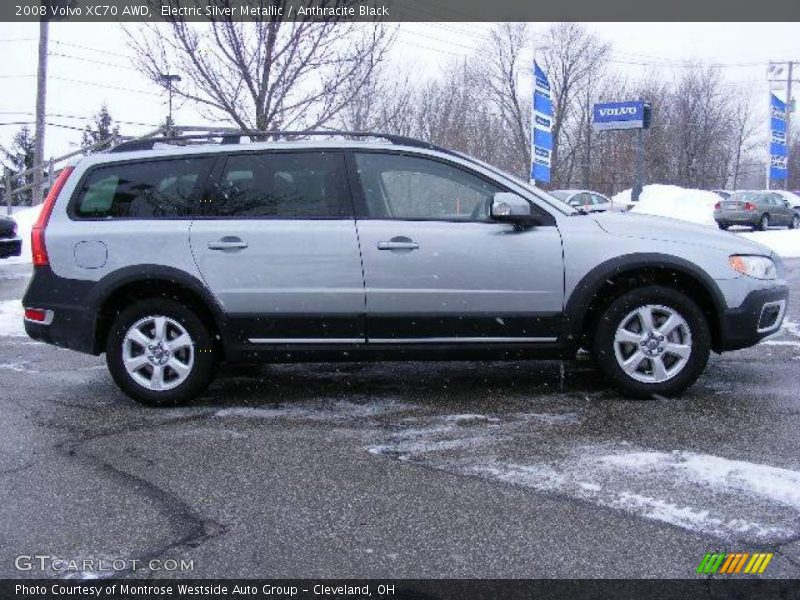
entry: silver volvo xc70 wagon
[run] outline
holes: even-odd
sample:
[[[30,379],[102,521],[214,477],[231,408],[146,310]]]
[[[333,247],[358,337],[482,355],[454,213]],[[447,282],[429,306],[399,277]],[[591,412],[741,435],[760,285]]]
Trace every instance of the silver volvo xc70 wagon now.
[[[692,384],[703,371],[710,353],[749,347],[781,326],[789,296],[780,259],[767,248],[737,236],[673,220],[626,213],[586,214],[476,159],[400,136],[357,133],[319,139],[306,133],[311,140],[238,143],[244,136],[228,134],[220,142],[192,137],[126,142],[108,153],[90,156],[60,173],[31,235],[35,272],[24,299],[26,332],[34,339],[93,354],[106,353],[108,367],[117,384],[135,400],[166,406],[189,400],[207,388],[218,361],[239,362],[548,358],[569,359],[585,348],[611,385],[628,397],[675,396]],[[268,134],[247,132],[247,139],[264,139]]]

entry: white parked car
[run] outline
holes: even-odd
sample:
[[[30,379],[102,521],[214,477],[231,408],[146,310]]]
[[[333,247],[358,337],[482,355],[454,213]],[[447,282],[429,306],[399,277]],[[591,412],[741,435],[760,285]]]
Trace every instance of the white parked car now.
[[[785,199],[788,200],[792,208],[797,211],[800,211],[800,195],[794,192],[789,191],[777,190],[772,190],[781,196]]]
[[[608,197],[593,191],[587,190],[555,190],[550,193],[557,198],[578,209],[582,209],[586,212],[603,212],[612,210],[612,203]]]

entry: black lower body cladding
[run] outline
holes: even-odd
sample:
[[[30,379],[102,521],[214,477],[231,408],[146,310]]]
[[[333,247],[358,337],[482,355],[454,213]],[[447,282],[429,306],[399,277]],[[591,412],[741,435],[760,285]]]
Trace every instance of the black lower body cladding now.
[[[738,308],[726,310],[720,317],[720,347],[714,349],[720,352],[737,350],[755,345],[762,339],[773,333],[778,327],[759,332],[763,308],[770,303],[784,301],[788,306],[789,291],[787,286],[777,286],[773,288],[754,291],[749,294]]]
[[[57,275],[48,267],[34,267],[34,273],[23,299],[23,306],[27,308],[38,308],[52,310],[55,315],[51,324],[45,325],[25,320],[25,331],[32,339],[85,353],[98,354],[103,350],[97,347],[95,336],[97,317],[95,308],[88,303],[87,299],[94,285],[93,281],[62,278]]]

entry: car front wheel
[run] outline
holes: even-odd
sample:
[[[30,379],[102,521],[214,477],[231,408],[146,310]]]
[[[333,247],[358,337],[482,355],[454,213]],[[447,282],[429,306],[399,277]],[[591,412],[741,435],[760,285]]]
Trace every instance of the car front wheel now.
[[[800,229],[800,216],[796,215],[794,215],[791,222],[790,227],[792,229]]]
[[[129,396],[140,403],[155,406],[172,406],[187,402],[205,390],[213,377],[214,365],[214,351],[211,336],[207,327],[197,315],[186,307],[172,300],[159,298],[139,301],[119,314],[112,325],[107,341],[106,352],[107,365],[117,385]]]
[[[661,396],[674,398],[695,382],[704,369],[710,353],[711,339],[709,327],[703,312],[689,297],[670,288],[653,285],[629,291],[612,302],[600,317],[594,338],[594,355],[598,365],[608,381],[625,396],[642,399],[651,399]]]

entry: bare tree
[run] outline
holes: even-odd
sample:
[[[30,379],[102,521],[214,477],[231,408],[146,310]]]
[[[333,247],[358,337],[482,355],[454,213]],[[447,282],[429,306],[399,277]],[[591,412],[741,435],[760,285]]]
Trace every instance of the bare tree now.
[[[394,69],[390,72],[384,64],[376,66],[365,82],[356,76],[349,85],[358,88],[353,91],[353,101],[347,104],[335,120],[339,128],[350,131],[387,131],[401,135],[410,135],[413,122],[413,93],[411,80],[408,74]]]
[[[578,149],[562,147],[561,141],[570,119],[576,112],[576,102],[580,103],[582,94],[590,81],[599,76],[607,61],[610,51],[610,44],[606,43],[577,23],[558,23],[549,28],[544,36],[544,45],[546,49],[541,52],[541,58],[544,69],[550,81],[554,104],[554,115],[552,127],[554,146],[552,156],[554,183],[561,181],[560,171],[564,169],[562,155],[575,155]],[[579,143],[582,136],[567,134],[573,143]]]
[[[745,161],[750,156],[757,150],[758,146],[756,138],[760,128],[755,113],[752,93],[734,94],[731,123],[731,149],[732,157],[730,161],[730,172],[728,180],[731,189],[737,189],[739,186]]]
[[[530,126],[531,110],[530,98],[522,93],[520,86],[523,70],[531,71],[529,50],[527,46],[529,35],[527,25],[523,23],[502,23],[491,30],[488,48],[482,53],[486,58],[485,69],[483,73],[485,85],[501,119],[507,135],[504,141],[510,145],[513,158],[509,170],[526,179],[529,177],[531,136]]]
[[[305,20],[287,21],[278,16],[256,16],[247,22],[238,22],[226,17],[210,18],[209,23],[190,23],[180,17],[170,17],[166,24],[146,25],[135,31],[128,30],[129,40],[136,53],[138,68],[153,82],[163,85],[163,73],[178,72],[183,80],[172,88],[175,95],[193,102],[211,118],[226,117],[243,129],[311,129],[325,126],[341,113],[370,81],[376,67],[383,61],[394,31],[378,23],[356,23],[334,20],[319,21],[310,16]],[[268,8],[283,8],[288,15],[287,0],[257,0],[250,4],[266,13]],[[353,0],[308,0],[307,5],[336,8],[353,4]],[[180,0],[150,0],[153,4],[177,7]],[[216,5],[229,8],[232,0],[211,0]]]

